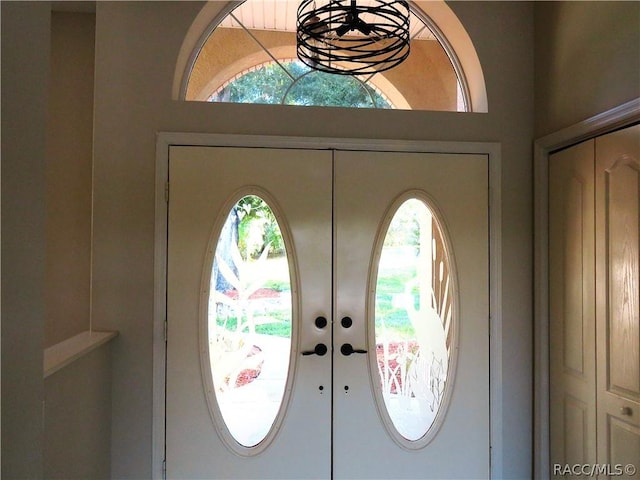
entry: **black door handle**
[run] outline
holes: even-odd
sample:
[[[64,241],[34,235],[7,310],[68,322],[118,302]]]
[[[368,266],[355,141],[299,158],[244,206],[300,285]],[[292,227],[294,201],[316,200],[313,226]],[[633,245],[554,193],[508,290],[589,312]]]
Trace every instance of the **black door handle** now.
[[[367,351],[363,349],[354,349],[354,348],[350,343],[346,343],[341,346],[340,350],[341,352],[344,356],[348,356],[354,353],[363,354],[367,353]]]
[[[302,355],[313,355],[324,356],[328,351],[328,349],[326,345],[321,343],[318,343],[314,348],[314,350],[310,351],[304,351],[303,350]]]
[[[328,323],[327,319],[325,317],[321,316],[320,316],[316,318],[314,323],[317,328],[322,329],[326,327]]]

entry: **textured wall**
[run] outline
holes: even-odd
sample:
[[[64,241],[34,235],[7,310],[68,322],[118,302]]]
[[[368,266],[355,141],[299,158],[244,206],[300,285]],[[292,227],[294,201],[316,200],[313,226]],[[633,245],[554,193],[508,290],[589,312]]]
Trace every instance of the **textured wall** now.
[[[110,344],[106,344],[46,378],[45,383],[44,477],[48,479],[60,479],[97,480],[110,478],[111,402],[111,369]]]
[[[554,132],[617,106],[640,96],[640,2],[583,2],[561,1],[557,2],[537,2],[535,6],[535,60],[536,82],[535,94],[536,108],[535,132],[538,137]]]
[[[2,216],[2,474],[3,478],[40,478],[42,474],[42,453],[43,347],[45,226],[45,177],[47,94],[49,63],[49,35],[50,15],[48,2],[1,2],[2,27]]]
[[[47,347],[89,329],[90,258],[93,118],[93,91],[95,15],[86,13],[53,12],[51,22],[51,68],[48,125],[48,152],[46,168],[47,202],[46,235],[47,240],[45,297],[46,303],[44,347]]]

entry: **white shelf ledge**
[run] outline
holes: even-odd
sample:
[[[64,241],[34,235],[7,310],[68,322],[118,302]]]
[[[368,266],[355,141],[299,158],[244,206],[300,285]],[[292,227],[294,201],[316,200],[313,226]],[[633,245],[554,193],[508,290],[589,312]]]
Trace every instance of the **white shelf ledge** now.
[[[118,331],[85,331],[77,335],[45,349],[44,352],[44,379],[102,345],[110,341],[118,335]]]

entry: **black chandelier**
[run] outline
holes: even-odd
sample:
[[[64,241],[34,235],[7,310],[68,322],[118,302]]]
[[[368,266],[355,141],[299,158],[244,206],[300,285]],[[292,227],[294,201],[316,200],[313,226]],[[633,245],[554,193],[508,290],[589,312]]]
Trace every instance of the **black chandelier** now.
[[[407,1],[363,0],[359,4],[354,0],[302,0],[297,10],[297,54],[299,59],[308,66],[316,70],[330,73],[346,75],[374,74],[397,66],[408,57],[410,50],[409,19],[410,9]]]

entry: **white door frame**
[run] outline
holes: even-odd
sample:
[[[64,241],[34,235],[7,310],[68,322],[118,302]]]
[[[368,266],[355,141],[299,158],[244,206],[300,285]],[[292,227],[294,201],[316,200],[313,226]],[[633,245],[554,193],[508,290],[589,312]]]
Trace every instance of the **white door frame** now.
[[[548,262],[548,215],[549,211],[548,194],[548,174],[549,156],[552,152],[610,132],[640,121],[640,97],[617,107],[561,130],[538,139],[534,143],[534,368],[534,477],[543,480],[549,479],[550,460],[549,449],[549,317]]]
[[[187,146],[209,146],[313,149],[359,150],[401,152],[455,153],[486,154],[489,159],[489,279],[490,333],[490,462],[491,478],[502,479],[503,455],[502,430],[503,421],[501,384],[503,367],[502,344],[502,331],[501,200],[501,147],[500,143],[464,142],[442,142],[304,137],[295,137],[159,132],[156,141],[155,247],[154,258],[153,374],[152,474],[154,479],[162,479],[164,472],[165,444],[166,326],[167,236],[169,147],[174,145]]]

